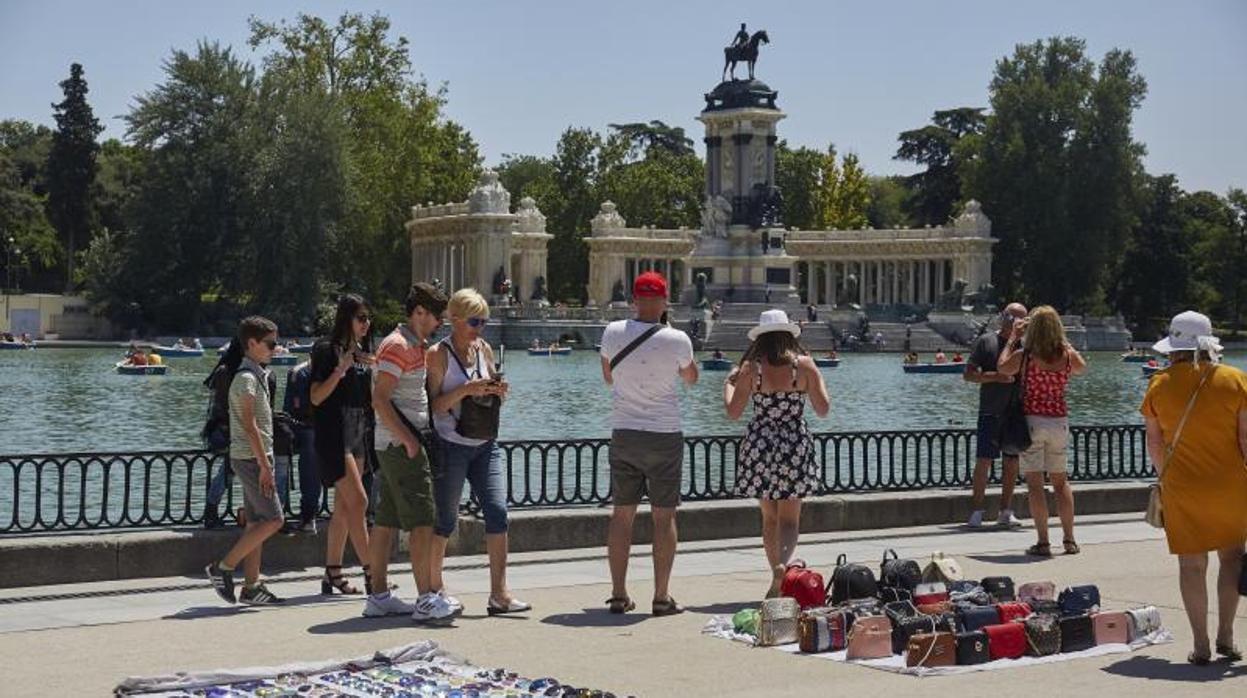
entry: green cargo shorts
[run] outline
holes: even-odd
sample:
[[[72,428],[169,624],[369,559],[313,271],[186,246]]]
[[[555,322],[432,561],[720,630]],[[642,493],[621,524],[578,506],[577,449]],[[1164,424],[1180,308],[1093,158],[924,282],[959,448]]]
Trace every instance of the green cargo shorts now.
[[[409,531],[416,528],[433,526],[436,518],[431,472],[428,459],[423,450],[413,459],[409,458],[404,447],[400,445],[392,445],[377,451],[381,480],[380,494],[375,513],[375,525],[383,527]]]

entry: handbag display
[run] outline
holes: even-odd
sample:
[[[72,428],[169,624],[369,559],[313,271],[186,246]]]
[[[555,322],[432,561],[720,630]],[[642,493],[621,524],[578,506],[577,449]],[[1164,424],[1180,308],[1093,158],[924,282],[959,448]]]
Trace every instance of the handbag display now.
[[[992,576],[981,579],[981,585],[984,589],[992,598],[994,602],[1009,602],[1015,600],[1015,588],[1013,578],[1006,576]]]
[[[968,581],[955,584],[954,588],[950,588],[950,600],[955,604],[962,606],[982,606],[991,605],[996,602],[980,584]]]
[[[997,603],[995,607],[997,609],[1001,623],[1009,623],[1015,620],[1021,620],[1032,614],[1032,610],[1028,604],[1019,602]]]
[[[785,571],[781,587],[781,596],[796,599],[801,609],[813,608],[822,606],[825,599],[824,581],[822,575],[815,571],[807,568],[805,561],[800,559],[791,561]]]
[[[879,582],[881,587],[888,587],[905,590],[911,592],[922,580],[922,571],[917,562],[911,559],[900,559],[894,550],[890,549],[884,553],[881,565],[881,572]]]
[[[1077,615],[1098,612],[1100,607],[1100,593],[1098,586],[1089,584],[1067,587],[1060,593],[1057,600],[1060,608],[1061,615]]]
[[[763,600],[759,613],[758,646],[772,646],[793,643],[798,640],[798,622],[800,611],[799,606],[795,599],[784,597]]]
[[[906,667],[929,667],[952,666],[956,665],[956,639],[953,633],[947,632],[919,633],[910,637],[906,647]]]
[[[1059,603],[1053,600],[1045,600],[1039,599],[1027,602],[1027,605],[1031,608],[1031,612],[1035,614],[1044,614],[1058,617],[1062,615]]]
[[[911,591],[901,588],[885,586],[880,586],[878,594],[878,598],[880,602],[885,604],[895,602],[912,602],[913,596]]]
[[[953,558],[938,551],[932,554],[931,560],[924,569],[922,578],[924,582],[941,581],[946,584],[964,579],[964,575],[961,565]]]
[[[963,627],[967,630],[978,630],[989,625],[999,624],[1002,622],[998,609],[994,606],[987,606],[985,607],[976,607],[963,609],[960,614],[960,621]]]
[[[847,563],[847,555],[841,554],[831,575],[831,579],[827,593],[827,598],[832,606],[838,605],[850,600],[871,598],[877,596],[878,588],[873,572],[866,566],[854,563]]]
[[[884,609],[884,613],[894,625],[899,623],[902,619],[912,618],[920,615],[917,609],[911,602],[903,601],[885,604]]]
[[[1091,616],[1093,622],[1095,645],[1114,644],[1127,644],[1129,640],[1129,623],[1127,614],[1123,612],[1100,612]]]
[[[871,616],[864,618],[856,618],[850,627],[847,642],[846,659],[852,660],[863,659],[876,659],[892,656],[892,627],[890,621],[884,616]]]
[[[934,582],[926,582],[918,584],[914,590],[913,600],[915,604],[925,604],[936,603],[950,600],[950,595],[944,583],[939,580]]]
[[[1144,519],[1148,524],[1156,528],[1164,528],[1163,506],[1160,491],[1163,481],[1165,472],[1180,439],[1186,422],[1190,415],[1199,394],[1207,379],[1215,369],[1215,365],[1212,369],[1205,369],[1200,381],[1187,402],[1183,415],[1175,430],[1173,438],[1165,447],[1163,459],[1159,473],[1158,481],[1149,487],[1149,497]],[[1247,594],[1243,588],[1240,579],[1240,594]]]
[[[1025,392],[1025,378],[1029,352],[1023,351],[1022,364],[1007,403],[1001,415],[998,427],[993,437],[993,444],[1000,452],[1019,454],[1025,452],[1032,444],[1029,425],[1026,419],[1023,399]]]
[[[804,653],[820,653],[843,650],[846,646],[848,628],[854,620],[853,615],[847,611],[822,607],[802,611],[798,621],[798,640],[800,651]]]
[[[1014,659],[1022,657],[1025,653],[1027,644],[1024,625],[1020,623],[1005,623],[983,627],[983,632],[989,637],[989,652],[991,660],[1004,659]]]
[[[1074,652],[1089,649],[1096,645],[1092,618],[1088,615],[1063,617],[1058,621],[1061,633],[1061,652]]]
[[[951,601],[941,601],[936,603],[916,604],[915,606],[918,612],[923,615],[941,616],[945,614],[950,614],[954,612],[954,607]]]
[[[1057,618],[1049,615],[1031,615],[1022,624],[1025,630],[1027,645],[1027,654],[1033,656],[1048,656],[1060,652],[1062,647],[1062,637],[1060,624]]]
[[[1043,581],[1039,582],[1030,582],[1022,584],[1017,591],[1016,600],[1022,602],[1030,602],[1033,600],[1047,600],[1054,601],[1056,598],[1056,587],[1054,583],[1049,581]]]
[[[1128,617],[1129,625],[1128,639],[1133,642],[1161,629],[1161,618],[1159,610],[1154,606],[1147,606],[1142,608],[1131,609],[1126,612]]]
[[[991,660],[988,635],[984,632],[976,629],[956,633],[956,665],[973,665],[986,663]]]
[[[901,619],[892,625],[892,654],[903,654],[911,636],[920,633],[932,633],[943,632],[952,633],[956,631],[955,623],[949,615],[940,616],[920,615]]]

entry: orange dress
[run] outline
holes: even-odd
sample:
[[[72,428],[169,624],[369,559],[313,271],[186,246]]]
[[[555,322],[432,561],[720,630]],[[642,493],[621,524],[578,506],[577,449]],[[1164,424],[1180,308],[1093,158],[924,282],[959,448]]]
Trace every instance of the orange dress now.
[[[1161,492],[1167,540],[1171,554],[1194,554],[1241,545],[1247,537],[1247,468],[1238,444],[1237,421],[1239,412],[1247,409],[1247,374],[1231,366],[1219,365],[1205,383],[1184,428],[1165,475]],[[1143,415],[1159,420],[1166,445],[1171,442],[1189,400],[1207,366],[1183,362],[1155,374],[1152,378],[1140,409]]]

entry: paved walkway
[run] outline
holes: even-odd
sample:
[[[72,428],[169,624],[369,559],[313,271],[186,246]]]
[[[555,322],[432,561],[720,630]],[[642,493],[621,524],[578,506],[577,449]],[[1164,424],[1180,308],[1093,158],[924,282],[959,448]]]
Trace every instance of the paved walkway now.
[[[1107,606],[1119,608],[1145,603],[1158,605],[1177,642],[1137,652],[992,673],[919,679],[750,647],[699,635],[703,625],[712,615],[729,614],[755,601],[769,583],[758,540],[729,540],[684,544],[677,560],[673,591],[690,612],[658,620],[641,613],[610,617],[601,603],[610,594],[603,548],[514,555],[512,586],[536,608],[528,617],[488,618],[484,613],[488,576],[484,558],[454,558],[447,579],[469,609],[453,628],[419,628],[403,618],[363,619],[361,599],[320,598],[318,583],[307,574],[279,576],[271,588],[291,599],[285,607],[262,609],[224,606],[202,579],[172,578],[0,590],[0,656],[6,657],[5,696],[104,695],[124,676],[350,657],[427,638],[480,666],[496,666],[640,696],[811,696],[835,691],[839,695],[909,695],[929,689],[955,696],[1102,695],[1108,696],[1247,695],[1247,664],[1192,668],[1184,663],[1191,636],[1178,598],[1176,561],[1167,555],[1161,536],[1132,515],[1091,517],[1079,523],[1083,555],[1036,561],[1021,554],[1033,535],[1029,530],[969,532],[952,526],[808,535],[798,554],[825,571],[840,553],[875,566],[884,548],[894,547],[904,558],[941,550],[960,557],[970,577],[1007,573],[1019,582],[1051,578],[1060,585],[1089,581],[1099,583]],[[652,591],[648,549],[634,548],[631,591],[643,611]],[[1243,605],[1235,628],[1240,644],[1247,646],[1247,606]],[[392,576],[409,595],[413,585],[405,567],[395,565]]]

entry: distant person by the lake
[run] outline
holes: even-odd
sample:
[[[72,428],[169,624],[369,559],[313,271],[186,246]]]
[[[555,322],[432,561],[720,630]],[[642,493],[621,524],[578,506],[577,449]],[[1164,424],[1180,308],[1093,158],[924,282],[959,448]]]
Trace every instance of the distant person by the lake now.
[[[801,328],[790,322],[784,310],[767,310],[762,313],[758,324],[747,333],[751,343],[740,363],[725,380],[723,398],[727,416],[734,420],[740,417],[749,403],[753,404],[753,414],[741,445],[735,491],[738,496],[758,499],[762,514],[763,544],[773,579],[766,598],[778,596],[785,571],[795,552],[798,540],[802,499],[818,491],[821,483],[812,436],[804,416],[806,399],[821,418],[827,415],[830,401],[820,370],[798,341]]]
[[[943,364],[948,362],[948,359],[942,348],[938,348],[934,356],[934,364]]]
[[[717,360],[721,360],[725,358],[725,354],[718,348],[713,349],[712,358]]]
[[[913,365],[919,363],[920,359],[919,355],[915,352],[908,352],[903,358],[903,363],[907,365]]]
[[[999,372],[999,359],[1011,337],[1014,322],[1026,317],[1027,309],[1021,303],[1010,303],[998,316],[999,327],[996,333],[987,332],[978,337],[972,346],[963,377],[965,381],[979,385],[978,415],[977,419],[975,465],[972,482],[972,512],[967,524],[971,528],[981,528],[985,513],[986,488],[994,462],[999,457],[1002,461],[1001,493],[996,525],[1010,527],[1021,526],[1012,509],[1013,494],[1019,471],[1019,452],[1007,445],[1002,446],[998,437],[1003,416],[1015,389],[1014,376]]]
[[[1187,660],[1196,665],[1207,664],[1212,656],[1208,633],[1208,596],[1206,586],[1209,552],[1215,551],[1220,562],[1216,583],[1218,621],[1214,651],[1232,661],[1242,660],[1242,653],[1234,644],[1233,629],[1240,597],[1239,581],[1247,529],[1247,377],[1240,369],[1220,363],[1221,345],[1207,316],[1189,310],[1171,319],[1169,336],[1152,347],[1157,353],[1167,355],[1171,366],[1153,376],[1140,409],[1146,423],[1148,455],[1158,474],[1166,539],[1171,554],[1178,556],[1180,591],[1194,638],[1194,648]]]
[[[473,499],[479,503],[484,522],[486,547],[490,569],[490,592],[485,609],[490,616],[531,611],[531,605],[515,597],[507,582],[508,530],[507,492],[508,483],[497,442],[501,408],[510,386],[495,370],[496,359],[493,349],[482,335],[490,316],[489,304],[474,288],[456,290],[448,302],[447,315],[452,327],[449,336],[432,346],[428,356],[428,384],[432,418],[442,444],[442,473],[433,481],[437,511],[430,564],[433,590],[444,590],[443,568],[448,541],[456,527],[464,485],[470,483]]]
[[[956,351],[952,359],[952,363],[964,363],[965,359],[963,355],[960,351]]]
[[[608,532],[608,553],[613,595],[606,602],[611,613],[621,614],[636,608],[627,591],[626,579],[636,511],[644,492],[648,492],[653,522],[654,595],[651,610],[656,617],[680,613],[684,610],[670,594],[669,585],[677,544],[676,510],[680,502],[684,445],[679,401],[675,384],[678,379],[691,386],[699,379],[691,341],[686,333],[658,323],[669,302],[667,280],[658,272],[646,272],[635,278],[633,291],[636,319],[611,322],[603,332],[600,352],[602,376],[613,392],[612,433],[609,455],[614,503]]]
[[[314,407],[315,441],[321,481],[325,486],[334,488],[334,507],[328,528],[325,571],[321,587],[323,593],[359,594],[359,590],[342,575],[342,562],[348,537],[364,572],[366,589],[371,586],[369,578],[369,535],[366,518],[368,495],[362,480],[372,442],[371,370],[375,362],[371,346],[371,310],[362,297],[348,293],[339,301],[330,335],[316,342],[312,350],[310,399]]]
[[[273,416],[268,373],[264,367],[269,362],[277,340],[277,326],[271,321],[258,315],[243,319],[236,338],[244,350],[244,356],[229,385],[228,392],[230,430],[229,451],[230,466],[242,484],[246,526],[241,536],[221,560],[209,564],[205,571],[218,595],[227,602],[260,605],[278,604],[283,601],[259,582],[262,548],[265,541],[281,529],[284,517],[278,494],[273,459]],[[241,592],[236,594],[234,578],[235,568],[243,564],[244,583]]]
[[[999,372],[1018,377],[1031,443],[1020,455],[1021,471],[1027,481],[1029,509],[1037,532],[1037,542],[1027,550],[1028,554],[1043,557],[1052,555],[1048,532],[1048,509],[1044,484],[1045,473],[1053,486],[1064,536],[1063,549],[1067,555],[1081,552],[1074,535],[1074,500],[1066,469],[1069,426],[1066,391],[1070,377],[1082,373],[1087,366],[1083,357],[1067,340],[1060,316],[1051,306],[1040,306],[1032,311],[1028,318],[1013,324],[1009,342],[999,358]]]

